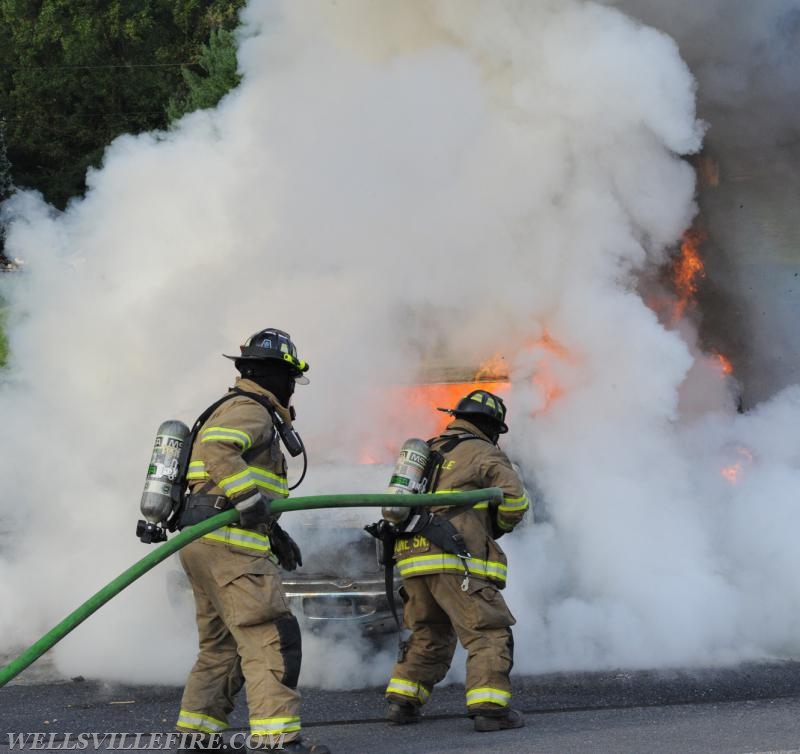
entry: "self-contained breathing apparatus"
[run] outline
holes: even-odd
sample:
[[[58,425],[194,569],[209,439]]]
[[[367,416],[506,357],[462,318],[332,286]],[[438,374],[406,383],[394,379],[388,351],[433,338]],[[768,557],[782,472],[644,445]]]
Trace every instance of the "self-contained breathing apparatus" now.
[[[231,503],[226,497],[220,496],[207,504],[203,495],[198,495],[196,520],[181,520],[189,499],[187,474],[193,446],[201,427],[216,409],[223,403],[238,396],[250,398],[264,407],[270,413],[274,428],[292,458],[303,454],[303,468],[300,478],[289,490],[297,488],[305,477],[308,463],[306,449],[298,432],[287,424],[273,406],[265,397],[233,387],[227,394],[208,407],[195,421],[191,430],[180,421],[172,420],[162,423],[158,430],[140,507],[145,519],[137,522],[136,536],[145,544],[167,541],[167,531],[173,532],[178,528],[196,523],[229,508]]]
[[[167,538],[162,524],[170,517],[176,501],[180,498],[186,470],[181,471],[181,460],[183,448],[191,433],[189,429],[183,422],[176,420],[167,420],[159,426],[157,433],[140,505],[140,510],[146,519],[137,521],[136,534],[143,543],[164,542]]]
[[[407,641],[404,637],[396,606],[393,578],[395,544],[398,539],[406,539],[420,535],[445,552],[459,558],[464,570],[461,590],[468,591],[470,578],[468,561],[472,557],[460,532],[454,527],[449,518],[463,511],[463,506],[456,507],[444,514],[435,514],[425,508],[410,509],[398,506],[384,506],[382,510],[383,519],[364,527],[366,531],[378,540],[378,563],[384,565],[386,596],[399,633],[398,659],[402,660],[407,650]],[[431,447],[438,438],[433,438],[427,441],[412,437],[403,444],[391,476],[387,493],[392,494],[411,494],[432,493],[436,491],[445,455]],[[447,454],[461,442],[473,439],[482,440],[476,435],[466,432],[447,438],[440,448]]]

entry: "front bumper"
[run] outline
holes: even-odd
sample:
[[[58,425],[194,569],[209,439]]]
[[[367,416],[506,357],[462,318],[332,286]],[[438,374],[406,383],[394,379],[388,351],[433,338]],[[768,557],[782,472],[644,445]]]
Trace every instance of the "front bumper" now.
[[[357,629],[365,637],[379,636],[395,632],[397,627],[385,592],[385,583],[383,579],[334,580],[323,578],[310,578],[296,579],[284,577],[284,589],[293,612],[313,632],[350,632]],[[400,582],[395,582],[395,604],[400,618],[402,602],[396,591]]]

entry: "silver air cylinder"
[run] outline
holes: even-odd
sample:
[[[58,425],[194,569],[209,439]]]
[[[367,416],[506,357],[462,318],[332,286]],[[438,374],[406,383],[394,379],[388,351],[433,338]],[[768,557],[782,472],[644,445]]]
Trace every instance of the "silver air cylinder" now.
[[[148,523],[159,524],[165,521],[173,510],[172,486],[177,480],[181,450],[190,430],[184,423],[177,420],[169,420],[162,423],[158,429],[140,506],[141,511]]]
[[[430,453],[430,449],[425,441],[417,438],[410,438],[402,446],[392,474],[387,492],[389,494],[414,494],[422,491],[425,483],[424,474]],[[408,508],[396,506],[387,506],[382,508],[382,514],[383,518],[393,523],[400,523],[407,517],[410,511]]]

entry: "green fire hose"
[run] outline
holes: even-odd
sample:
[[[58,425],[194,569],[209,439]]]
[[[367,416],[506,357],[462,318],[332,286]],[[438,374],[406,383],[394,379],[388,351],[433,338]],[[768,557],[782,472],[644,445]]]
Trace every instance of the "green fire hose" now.
[[[192,541],[220,527],[238,521],[238,511],[232,508],[193,526],[183,529],[179,534],[159,546],[96,593],[10,663],[0,670],[0,688],[34,662],[98,609],[145,573]],[[450,506],[472,504],[485,501],[493,502],[498,504],[502,502],[502,490],[494,488],[456,493],[407,495],[381,494],[329,495],[300,497],[273,501],[271,508],[274,513],[325,508],[368,507],[392,506],[397,507],[417,507],[433,504]]]

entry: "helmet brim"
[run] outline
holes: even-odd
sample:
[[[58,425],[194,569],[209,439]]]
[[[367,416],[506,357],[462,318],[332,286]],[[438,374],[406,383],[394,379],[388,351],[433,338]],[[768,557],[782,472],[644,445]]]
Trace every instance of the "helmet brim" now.
[[[310,383],[310,379],[302,373],[293,375],[296,384],[306,385]],[[226,358],[235,361],[240,359],[247,358],[240,355],[236,356],[226,355],[228,354],[221,354]],[[286,363],[284,362],[279,362],[280,363]]]
[[[469,421],[477,414],[468,412],[459,412],[454,409],[446,408],[437,408],[437,410],[449,414],[458,419],[462,419]],[[504,434],[508,432],[508,425],[504,422],[499,422],[491,417],[486,417],[499,425],[498,430],[498,434]],[[484,413],[483,416],[487,416]]]

